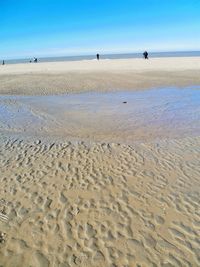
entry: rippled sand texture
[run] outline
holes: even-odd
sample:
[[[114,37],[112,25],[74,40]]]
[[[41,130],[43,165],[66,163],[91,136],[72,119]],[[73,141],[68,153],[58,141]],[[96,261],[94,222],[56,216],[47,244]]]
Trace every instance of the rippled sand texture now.
[[[34,267],[59,266],[125,267],[134,266],[200,266],[200,182],[199,178],[200,168],[200,138],[189,138],[178,141],[163,141],[159,143],[150,143],[128,146],[116,144],[99,143],[88,145],[84,143],[76,143],[46,144],[39,141],[34,143],[2,138],[0,153],[1,186],[0,195],[7,203],[5,213],[9,218],[8,223],[0,221],[0,231],[6,233],[5,243],[0,243],[0,264],[5,267],[30,266]]]

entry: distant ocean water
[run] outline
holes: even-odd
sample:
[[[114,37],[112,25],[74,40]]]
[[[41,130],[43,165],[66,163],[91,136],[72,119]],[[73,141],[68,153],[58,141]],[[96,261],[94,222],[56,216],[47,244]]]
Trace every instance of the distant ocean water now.
[[[181,52],[149,52],[149,57],[155,58],[164,57],[200,57],[200,51],[183,51]],[[66,61],[70,61],[89,60],[96,59],[96,55],[85,55],[83,56],[72,56],[52,57],[38,57],[38,62],[53,62]],[[121,59],[136,58],[140,58],[143,56],[142,53],[123,53],[121,54],[101,54],[100,57],[102,59]],[[34,59],[32,58],[27,58],[23,59],[13,59],[5,60],[5,64],[9,64],[26,63]],[[3,60],[2,58],[1,61]]]

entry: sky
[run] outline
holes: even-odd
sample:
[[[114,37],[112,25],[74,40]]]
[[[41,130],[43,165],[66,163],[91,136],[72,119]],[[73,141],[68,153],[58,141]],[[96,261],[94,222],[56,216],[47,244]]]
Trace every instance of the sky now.
[[[191,51],[200,50],[200,0],[0,0],[0,58],[4,59],[15,58],[55,56],[82,55],[97,53],[123,53],[140,52],[144,50],[153,51]]]

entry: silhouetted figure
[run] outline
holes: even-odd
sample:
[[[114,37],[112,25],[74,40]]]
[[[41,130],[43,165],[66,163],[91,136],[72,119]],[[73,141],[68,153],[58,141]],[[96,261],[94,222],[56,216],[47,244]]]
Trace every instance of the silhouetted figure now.
[[[34,63],[37,63],[38,60],[36,60],[38,59],[34,57]]]
[[[5,65],[5,61],[3,59],[2,65]]]
[[[148,52],[146,51],[143,53],[144,59],[148,59]]]
[[[100,59],[100,55],[98,54],[96,56],[98,61]]]

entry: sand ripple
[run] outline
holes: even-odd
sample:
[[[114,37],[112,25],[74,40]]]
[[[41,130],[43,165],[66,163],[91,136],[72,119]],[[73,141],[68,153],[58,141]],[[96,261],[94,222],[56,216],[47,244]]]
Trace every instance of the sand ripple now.
[[[7,223],[0,220],[0,231],[6,233],[6,241],[0,244],[0,265],[5,266],[43,266],[67,266],[119,267],[138,266],[200,266],[200,200],[200,182],[199,178],[200,168],[200,138],[189,138],[178,141],[166,141],[129,146],[117,144],[98,143],[89,145],[82,142],[76,143],[64,142],[60,144],[49,144],[38,141],[32,142],[9,139],[2,139],[0,151],[0,161],[1,177],[0,198],[7,203],[5,212],[9,219]]]

